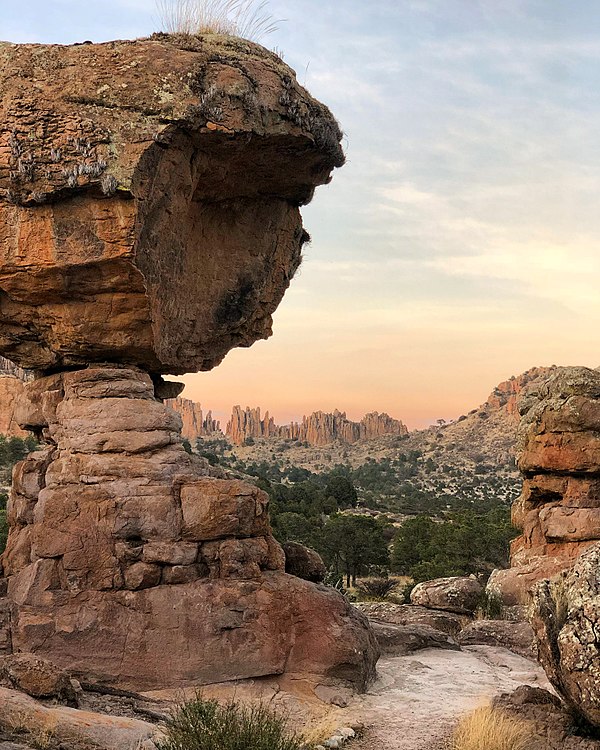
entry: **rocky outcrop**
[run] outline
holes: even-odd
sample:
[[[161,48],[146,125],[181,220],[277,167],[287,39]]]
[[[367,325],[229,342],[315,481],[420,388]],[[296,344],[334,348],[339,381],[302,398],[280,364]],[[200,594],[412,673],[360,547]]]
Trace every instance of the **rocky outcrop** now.
[[[179,414],[182,420],[182,437],[194,443],[199,437],[210,437],[215,435],[215,433],[221,434],[219,421],[213,419],[211,411],[208,411],[204,417],[201,404],[188,399],[178,397],[175,399],[169,399],[164,403]]]
[[[247,346],[271,334],[272,316],[300,263],[302,246],[306,239],[298,207],[311,199],[315,186],[328,182],[332,168],[342,165],[341,132],[330,112],[297,84],[293,71],[262,47],[226,36],[187,37],[156,35],[152,39],[66,46],[0,44],[0,108],[3,126],[0,138],[0,352],[22,367],[47,370],[109,360],[137,365],[155,373],[182,373],[213,368],[233,346]]]
[[[185,453],[179,435],[180,417],[155,399],[151,377],[137,369],[109,365],[49,376],[27,385],[26,424],[42,431],[49,445],[27,457],[16,469],[8,509],[11,530],[3,562],[9,600],[15,605],[11,624],[13,650],[33,652],[71,670],[105,682],[138,689],[222,681],[284,672],[345,678],[362,689],[372,676],[377,651],[365,620],[334,590],[316,587],[284,573],[285,556],[270,532],[266,494],[249,484],[225,478],[202,458]]]
[[[33,379],[33,374],[19,367],[9,360],[0,356],[0,434],[11,437],[27,437],[28,433],[20,428],[15,418],[15,411],[23,392],[24,383]]]
[[[270,532],[267,495],[255,486],[231,478],[183,448],[180,416],[162,401],[179,396],[181,385],[164,381],[160,375],[212,368],[233,346],[247,346],[270,333],[272,315],[298,266],[305,235],[298,209],[343,161],[339,129],[329,112],[297,85],[292,71],[265,49],[233,38],[158,35],[149,40],[55,47],[0,44],[0,102],[4,130],[0,137],[0,353],[39,372],[26,386],[14,419],[39,437],[43,445],[15,467],[7,514],[10,530],[3,561],[2,631],[9,624],[8,648],[47,659],[93,682],[139,690],[203,684],[280,674],[317,683],[343,682],[362,691],[373,677],[378,650],[367,621],[337,592],[286,574],[284,553]]]
[[[479,603],[484,589],[475,577],[450,577],[432,580],[417,584],[411,592],[411,603],[423,607],[449,611],[459,614],[473,614]]]
[[[530,624],[526,622],[512,622],[504,620],[475,620],[464,627],[458,636],[458,641],[462,646],[485,645],[505,648],[523,657],[535,660],[537,656],[537,652],[534,641],[534,635]]]
[[[571,570],[565,571],[554,579],[540,581],[533,590],[531,620],[536,639],[540,661],[554,687],[574,714],[595,727],[600,728],[600,652],[598,648],[598,633],[600,629],[600,543],[596,543],[582,554]]]
[[[283,544],[283,549],[285,557],[285,568],[286,572],[299,578],[317,583],[321,583],[325,578],[327,571],[326,567],[321,557],[315,550],[295,542],[287,542]]]
[[[532,586],[536,581],[553,576],[572,565],[581,552],[600,538],[600,372],[582,367],[570,368],[556,368],[548,379],[539,382],[524,393],[520,405],[522,416],[517,445],[518,465],[524,476],[523,490],[512,511],[513,522],[523,533],[512,544],[510,569],[493,576],[490,586],[508,604],[527,603]]]
[[[327,445],[337,441],[347,444],[352,444],[362,440],[368,440],[385,435],[406,435],[409,431],[402,422],[387,415],[374,412],[368,414],[359,422],[350,421],[344,412],[334,411],[333,413],[315,412],[298,423],[282,426],[277,426],[267,410],[262,419],[260,408],[242,410],[239,406],[235,406],[225,432],[234,445],[243,445],[247,438],[278,438],[298,440],[316,446]]]

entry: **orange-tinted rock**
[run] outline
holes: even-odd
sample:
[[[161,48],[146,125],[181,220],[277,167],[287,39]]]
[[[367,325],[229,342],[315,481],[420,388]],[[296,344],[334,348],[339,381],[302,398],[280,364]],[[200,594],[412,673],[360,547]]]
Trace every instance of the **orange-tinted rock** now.
[[[189,399],[180,398],[166,400],[166,404],[177,412],[180,416],[182,420],[182,437],[192,442],[196,441],[198,437],[211,436],[220,432],[220,423],[212,418],[212,412],[210,411],[204,416],[201,404],[195,402]]]
[[[359,422],[354,422],[348,419],[345,413],[336,411],[330,414],[319,411],[304,417],[302,423],[293,423],[283,426],[277,426],[267,411],[262,419],[260,408],[242,410],[239,406],[235,406],[226,428],[226,434],[235,445],[242,445],[247,438],[267,438],[274,437],[304,441],[311,445],[325,445],[338,441],[349,444],[385,435],[404,435],[408,433],[406,426],[400,421],[392,418],[388,415],[375,412],[369,413]]]
[[[253,485],[226,477],[200,457],[186,453],[179,437],[180,416],[154,398],[154,384],[148,375],[137,369],[105,364],[30,382],[31,397],[23,413],[35,414],[50,444],[30,455],[16,469],[8,510],[11,525],[7,549],[2,559],[12,611],[10,624],[11,646],[15,651],[28,651],[103,682],[140,689],[194,685],[284,672],[320,681],[339,678],[362,690],[373,676],[378,649],[367,623],[338,593],[285,575],[285,554],[270,532],[267,495]],[[42,398],[44,380],[53,397]]]
[[[211,369],[235,346],[246,346],[271,334],[272,316],[300,263],[301,249],[306,239],[298,207],[310,200],[316,186],[327,182],[334,167],[342,165],[341,132],[330,112],[297,84],[293,71],[262,47],[233,38],[208,35],[201,38],[155,35],[152,39],[67,46],[0,44],[0,105],[3,127],[0,137],[0,352],[24,367],[45,370],[108,360],[135,364],[155,373],[179,373]]]
[[[518,437],[517,455],[519,467],[524,475],[523,491],[511,510],[513,522],[523,534],[513,541],[511,548],[511,569],[493,575],[489,585],[507,604],[527,604],[531,590],[536,581],[552,576],[572,566],[579,555],[600,537],[600,371],[580,368],[555,368],[547,379],[538,380],[523,393],[520,405],[522,416]]]

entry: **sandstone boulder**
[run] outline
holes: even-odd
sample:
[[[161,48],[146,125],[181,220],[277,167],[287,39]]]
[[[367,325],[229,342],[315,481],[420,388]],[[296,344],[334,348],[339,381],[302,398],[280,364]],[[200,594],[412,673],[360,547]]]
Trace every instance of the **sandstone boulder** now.
[[[16,733],[21,737],[25,737],[39,748],[41,742],[52,743],[45,746],[84,750],[127,750],[139,747],[146,741],[157,735],[157,728],[150,723],[136,719],[106,715],[62,706],[47,706],[22,693],[0,687],[0,728],[11,734]]]
[[[455,650],[460,650],[460,646],[453,637],[429,626],[416,624],[410,625],[397,625],[372,621],[372,626],[382,654],[395,657],[404,655],[428,648],[435,648]]]
[[[35,698],[54,698],[71,706],[77,706],[77,696],[67,673],[49,661],[30,654],[16,654],[8,656],[0,657],[0,683],[21,691]]]
[[[600,629],[600,544],[596,544],[581,555],[572,569],[564,572],[552,580],[541,581],[534,587],[531,614],[531,621],[537,644],[540,661],[553,685],[565,701],[573,713],[595,727],[600,727],[600,652],[598,648],[598,633]]]
[[[473,577],[447,577],[424,582],[416,585],[411,592],[411,603],[428,608],[444,610],[461,614],[472,614],[478,606],[483,590],[481,584]]]
[[[456,636],[471,620],[471,616],[458,614],[441,610],[433,610],[426,607],[411,605],[400,605],[388,602],[359,602],[354,605],[373,622],[379,622],[400,625],[425,625],[452,636]]]
[[[320,555],[314,550],[298,543],[294,542],[287,542],[283,545],[283,549],[285,556],[285,571],[289,574],[308,581],[319,583],[323,581],[327,571],[324,563]]]
[[[534,640],[534,635],[530,624],[526,622],[517,623],[503,620],[476,620],[466,625],[457,636],[458,643],[463,646],[484,645],[503,647],[523,657],[535,660],[537,656]]]
[[[188,37],[160,34],[144,40],[65,46],[0,44],[0,111],[3,123],[0,146],[0,352],[22,366],[46,371],[106,360],[135,364],[155,373],[182,373],[213,368],[233,346],[246,346],[271,334],[271,318],[300,263],[302,246],[308,237],[302,226],[299,207],[310,200],[316,186],[328,182],[333,168],[343,163],[340,129],[328,109],[313,99],[296,81],[294,72],[272,53],[250,42],[214,35]]]
[[[16,470],[7,512],[11,527],[3,563],[11,609],[10,627],[13,650],[31,652],[73,672],[114,685],[140,690],[203,684],[283,673],[311,678],[316,682],[341,681],[363,690],[373,677],[378,650],[367,620],[333,589],[317,586],[285,574],[285,553],[269,532],[267,495],[253,485],[223,476],[206,461],[183,450],[178,432],[180,421],[171,409],[155,400],[153,380],[137,368],[113,365],[95,366],[31,382],[33,411],[50,445],[28,457]],[[38,400],[44,379],[54,396]]]

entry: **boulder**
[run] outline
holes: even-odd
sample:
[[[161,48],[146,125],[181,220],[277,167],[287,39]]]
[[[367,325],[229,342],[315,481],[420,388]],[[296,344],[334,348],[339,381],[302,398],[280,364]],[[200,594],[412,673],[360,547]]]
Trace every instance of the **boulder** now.
[[[456,636],[471,620],[471,616],[458,614],[414,605],[400,605],[389,602],[359,602],[354,605],[373,622],[379,622],[400,625],[425,625],[452,636]]]
[[[157,735],[156,727],[150,723],[131,718],[113,716],[61,706],[47,706],[20,692],[0,687],[0,728],[11,734],[15,733],[39,747],[42,741],[55,743],[46,746],[95,750],[123,750],[142,746],[143,742]]]
[[[324,563],[320,555],[314,550],[298,543],[294,542],[287,542],[283,545],[283,549],[285,556],[285,571],[289,574],[314,583],[319,583],[323,581],[327,571]]]
[[[25,654],[21,653],[0,657],[0,683],[21,691],[35,698],[54,698],[71,706],[77,706],[78,703],[76,693],[72,685],[68,674],[48,660],[37,657],[31,654]]]
[[[420,606],[463,614],[472,614],[478,606],[484,589],[475,577],[464,577],[454,577],[442,578],[417,584],[411,592],[411,604]]]
[[[532,598],[531,621],[537,644],[540,661],[546,672],[551,683],[575,715],[595,727],[600,728],[600,652],[598,648],[598,633],[600,629],[600,544],[596,544],[578,558],[573,568],[550,580],[540,581],[534,589]]]
[[[533,631],[530,624],[526,622],[513,622],[502,620],[477,620],[468,624],[458,635],[458,641],[461,646],[480,645],[486,645],[503,647],[521,656],[535,660],[537,656]]]
[[[511,693],[505,693],[494,699],[494,707],[527,724],[530,731],[528,742],[528,750],[597,750],[600,745],[598,740],[587,737],[574,726],[573,716],[562,706],[560,700],[550,692],[539,688],[523,685]]]
[[[380,648],[383,655],[390,656],[402,656],[422,649],[433,648],[456,650],[460,650],[460,646],[452,636],[426,625],[400,625],[371,621],[372,626]]]
[[[328,109],[314,99],[297,83],[294,72],[269,50],[244,40],[208,34],[199,37],[157,34],[153,38],[82,45],[0,45],[0,110],[3,124],[0,145],[0,352],[23,367],[48,371],[107,360],[138,365],[151,372],[180,374],[215,367],[229,350],[271,336],[272,316],[299,265],[306,235],[298,207],[309,202],[316,186],[329,182],[331,171],[344,163],[340,129]]]
[[[16,469],[8,510],[11,527],[3,563],[8,579],[8,598],[12,607],[11,632],[13,650],[31,652],[75,673],[129,689],[160,689],[285,673],[312,677],[315,681],[340,680],[363,690],[373,677],[378,648],[367,621],[338,592],[286,575],[284,553],[269,531],[267,495],[253,485],[223,477],[204,460],[183,450],[174,412],[154,399],[152,379],[137,368],[113,365],[95,366],[31,382],[34,403],[46,379],[56,395],[40,403],[36,417],[51,445],[31,455]]]

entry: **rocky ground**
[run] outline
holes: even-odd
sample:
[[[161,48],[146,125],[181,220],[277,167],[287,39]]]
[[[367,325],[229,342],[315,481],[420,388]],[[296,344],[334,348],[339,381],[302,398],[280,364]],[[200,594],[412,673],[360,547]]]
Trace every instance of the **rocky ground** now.
[[[378,664],[378,679],[368,693],[349,707],[348,714],[357,717],[366,724],[365,736],[352,744],[352,750],[428,750],[442,748],[452,728],[463,715],[502,693],[513,691],[523,684],[545,688],[549,687],[544,672],[538,665],[503,648],[486,646],[471,646],[460,651],[429,649],[403,657],[384,657]]]

